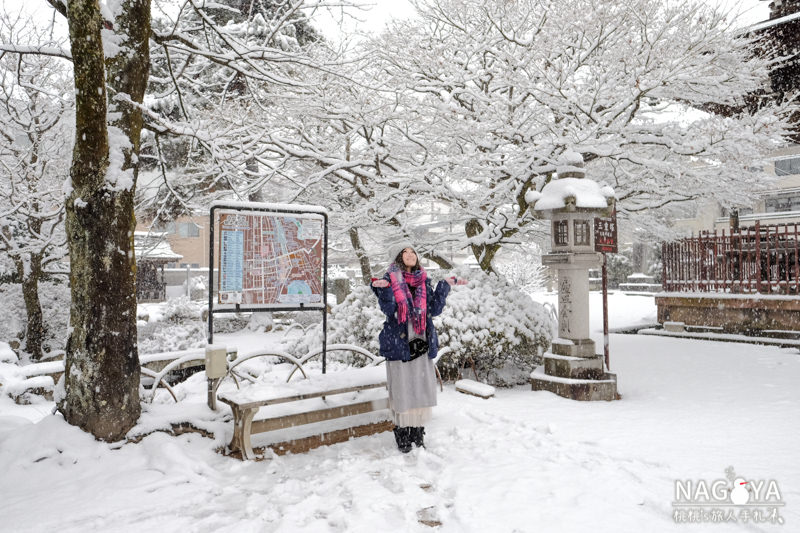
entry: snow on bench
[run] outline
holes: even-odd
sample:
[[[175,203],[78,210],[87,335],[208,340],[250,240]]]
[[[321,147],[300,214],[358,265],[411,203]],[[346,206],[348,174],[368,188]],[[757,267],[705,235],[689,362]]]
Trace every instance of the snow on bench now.
[[[464,379],[456,381],[455,386],[456,391],[480,397],[486,399],[494,396],[495,392],[495,388],[489,385],[467,379]]]
[[[52,401],[55,384],[64,371],[64,361],[50,361],[21,366],[13,365],[4,365],[4,370],[0,375],[0,389],[17,403],[30,403],[29,393]]]
[[[217,398],[231,407],[234,419],[234,431],[229,447],[232,452],[241,453],[243,459],[256,459],[251,438],[253,434],[268,432],[279,432],[268,446],[278,453],[305,451],[326,444],[341,442],[350,438],[389,430],[393,427],[389,419],[385,368],[375,366],[310,377],[304,380],[281,385],[269,384],[254,384],[244,389],[219,393]],[[336,428],[328,422],[342,418],[347,418],[343,427]],[[367,424],[354,424],[355,421],[365,422],[364,417],[357,416],[377,412],[377,416],[372,416]],[[304,433],[297,426],[306,426]]]

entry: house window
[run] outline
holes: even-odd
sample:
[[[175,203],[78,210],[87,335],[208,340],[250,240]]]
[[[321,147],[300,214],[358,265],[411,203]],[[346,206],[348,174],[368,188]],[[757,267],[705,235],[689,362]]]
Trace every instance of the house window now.
[[[791,158],[782,159],[774,161],[776,175],[781,176],[800,174],[800,157],[793,157]]]
[[[574,220],[574,237],[575,245],[582,246],[586,246],[590,245],[590,233],[589,222],[585,220]]]
[[[192,222],[186,223],[180,223],[178,226],[179,230],[178,232],[180,237],[187,238],[192,238],[200,236],[200,229],[198,225]]]
[[[155,232],[163,233],[172,234],[176,233],[176,226],[174,222],[168,222],[164,223],[158,223],[153,225],[151,229]]]
[[[800,211],[800,195],[788,195],[784,196],[767,198],[765,200],[765,211],[769,213],[796,211]]]
[[[560,246],[568,246],[568,221],[563,220],[561,221],[553,221],[553,232],[555,245]]]

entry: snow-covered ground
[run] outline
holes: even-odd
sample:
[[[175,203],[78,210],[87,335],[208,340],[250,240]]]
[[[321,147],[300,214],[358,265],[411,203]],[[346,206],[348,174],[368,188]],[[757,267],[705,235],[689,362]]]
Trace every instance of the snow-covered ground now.
[[[800,531],[800,355],[794,350],[739,344],[631,335],[611,335],[611,370],[618,374],[621,402],[581,403],[524,387],[497,390],[496,397],[486,400],[462,394],[446,385],[426,434],[426,447],[402,456],[396,449],[391,432],[370,436],[292,456],[275,457],[267,461],[246,463],[214,453],[215,442],[193,433],[175,437],[157,431],[135,444],[113,446],[97,442],[49,413],[52,403],[21,407],[2,397],[0,404],[0,531],[282,531],[355,532],[432,530],[421,520],[441,522],[440,531],[455,532]],[[785,504],[777,509],[784,523],[677,524],[674,519],[675,480],[707,481],[722,480],[729,465],[745,480],[775,480]],[[611,328],[650,323],[656,318],[652,297],[611,294]],[[247,346],[275,342],[272,335],[219,336],[219,342]],[[601,348],[599,294],[591,295],[593,336]],[[159,416],[158,405],[144,414],[143,425]],[[555,302],[555,295],[535,295],[539,301]]]

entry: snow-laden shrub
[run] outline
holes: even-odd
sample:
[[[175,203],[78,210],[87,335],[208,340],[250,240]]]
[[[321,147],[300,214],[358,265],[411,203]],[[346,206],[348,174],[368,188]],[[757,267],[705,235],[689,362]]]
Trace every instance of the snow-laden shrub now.
[[[139,354],[157,353],[202,348],[207,342],[205,325],[199,320],[191,322],[179,323],[170,321],[158,322],[153,322],[138,326],[138,350]]]
[[[545,286],[547,275],[547,268],[541,264],[541,255],[538,251],[538,246],[532,252],[519,247],[501,256],[503,260],[496,260],[494,263],[496,272],[505,278],[524,292],[528,293],[537,291]]]
[[[201,320],[202,304],[194,302],[189,298],[185,296],[174,298],[170,298],[165,303],[163,316],[164,320],[175,322],[181,322],[197,320]]]
[[[0,363],[4,363],[15,364],[18,362],[18,357],[14,351],[11,348],[9,344],[4,342],[0,341]]]
[[[328,331],[327,344],[349,344],[358,346],[374,354],[379,355],[378,335],[383,325],[385,316],[379,308],[377,300],[369,286],[358,285],[346,298],[342,303],[333,307],[327,321]],[[286,347],[291,353],[301,356],[312,351],[320,349],[322,345],[321,322],[307,329],[307,334],[287,341]],[[335,352],[327,355],[330,359],[343,361],[356,366],[363,366],[369,362],[365,356],[344,352]]]
[[[194,276],[188,279],[189,288],[188,287],[191,300],[198,300],[207,301],[208,295],[207,276]],[[186,293],[187,285],[187,281],[184,281],[182,285],[185,294]]]
[[[265,312],[253,312],[250,318],[247,326],[248,330],[262,333],[271,331],[274,325],[271,313]]]
[[[448,297],[444,312],[433,320],[439,336],[441,356],[438,365],[444,379],[457,379],[461,371],[470,378],[473,364],[480,380],[497,386],[508,386],[527,382],[529,374],[541,361],[541,354],[549,347],[554,326],[552,316],[541,304],[535,302],[518,287],[508,282],[504,277],[479,271],[456,273],[456,276],[469,278],[469,285],[453,287]]]
[[[450,292],[444,312],[433,319],[438,333],[441,355],[438,365],[444,379],[457,379],[461,371],[469,378],[473,362],[480,380],[496,385],[505,386],[527,382],[529,374],[541,360],[541,354],[549,347],[553,328],[553,317],[544,307],[499,276],[472,271],[455,274],[469,279],[469,285],[454,287]],[[354,344],[377,355],[379,351],[378,336],[385,319],[370,288],[366,286],[359,286],[340,304],[334,307],[328,319],[328,344]],[[302,355],[321,346],[321,326],[316,326],[303,336],[289,341],[287,349],[294,354]],[[345,361],[357,366],[366,364],[364,356],[331,354],[332,358]],[[463,368],[470,369],[468,375]]]
[[[155,353],[192,349],[204,346],[206,342],[206,324],[202,319],[203,304],[198,302],[192,302],[188,297],[171,298],[158,307],[154,304],[147,304],[148,313],[143,313],[144,309],[140,307],[141,312],[137,312],[137,318],[144,319],[137,322],[138,348],[140,354]]]

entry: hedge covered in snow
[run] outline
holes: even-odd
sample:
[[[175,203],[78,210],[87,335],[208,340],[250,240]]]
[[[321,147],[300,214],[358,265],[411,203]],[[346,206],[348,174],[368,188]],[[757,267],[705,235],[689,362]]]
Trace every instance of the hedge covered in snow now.
[[[379,354],[378,334],[382,328],[385,317],[378,306],[377,300],[369,286],[359,285],[350,293],[342,303],[333,307],[327,320],[328,330],[327,344],[352,344],[363,348],[375,354]],[[299,356],[321,348],[321,323],[310,328],[307,335],[293,339],[287,342],[287,349],[292,353]],[[343,352],[328,353],[328,359],[339,360],[357,366],[363,366],[369,362],[365,356]]]
[[[507,386],[528,382],[530,373],[541,361],[541,354],[548,349],[552,338],[555,322],[550,312],[501,276],[480,271],[455,273],[460,277],[469,278],[468,286],[454,287],[449,294],[445,311],[433,320],[437,330],[442,354],[438,364],[441,375],[447,379],[457,379],[460,370],[470,366],[469,374],[464,370],[465,377],[470,377],[473,361],[479,379],[492,385]]]
[[[455,287],[450,292],[444,312],[434,319],[439,338],[441,356],[437,364],[444,379],[457,380],[461,371],[467,377],[472,377],[473,362],[479,379],[494,385],[506,386],[527,382],[530,373],[541,361],[541,354],[549,347],[554,326],[553,318],[547,309],[498,275],[488,275],[482,272],[455,272],[455,275],[469,279],[468,285]],[[378,335],[385,319],[370,288],[366,286],[358,286],[341,304],[334,307],[328,319],[328,344],[353,344],[379,354]],[[321,326],[316,326],[306,336],[290,341],[287,350],[300,355],[321,347]],[[365,358],[355,355],[331,354],[331,357],[357,365],[365,364]]]

